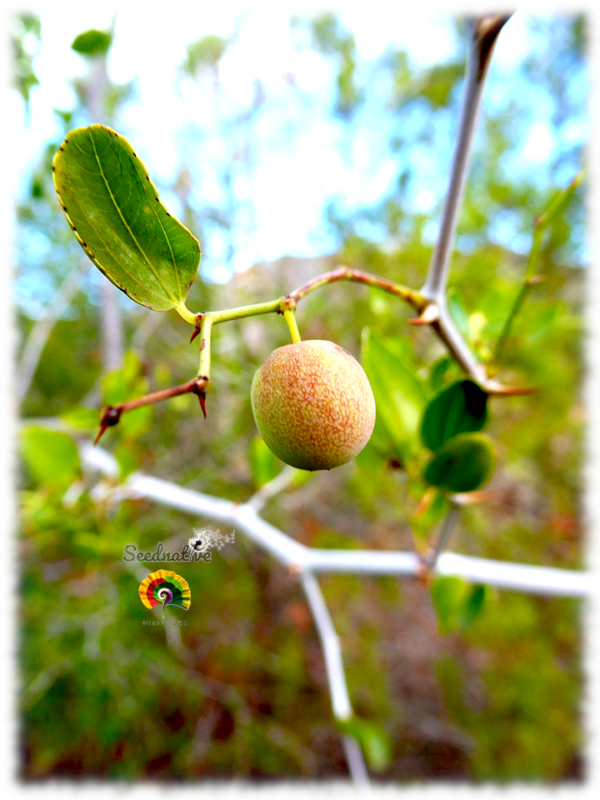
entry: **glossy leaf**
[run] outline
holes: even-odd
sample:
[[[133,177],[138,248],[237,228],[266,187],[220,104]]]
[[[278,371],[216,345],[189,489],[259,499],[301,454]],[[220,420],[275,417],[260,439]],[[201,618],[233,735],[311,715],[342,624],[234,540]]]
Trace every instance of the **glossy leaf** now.
[[[23,460],[31,477],[38,483],[44,485],[67,485],[79,477],[81,473],[80,462],[77,446],[73,438],[63,432],[32,426],[28,426],[21,431],[20,440],[20,449]]]
[[[380,441],[383,427],[394,445],[401,460],[409,458],[418,450],[419,444],[418,440],[420,419],[426,398],[422,383],[415,375],[410,365],[395,351],[374,334],[366,330],[363,336],[361,361],[372,387],[376,403],[377,418],[381,423],[378,435]]]
[[[474,491],[486,483],[492,475],[495,463],[495,455],[489,438],[482,434],[474,433],[465,433],[452,438],[438,451],[427,465],[423,474],[424,479],[430,484],[452,492],[460,493]]]
[[[84,251],[105,276],[135,301],[154,310],[185,309],[185,297],[196,276],[200,259],[200,246],[195,237],[165,209],[158,197],[158,193],[145,168],[127,141],[111,129],[100,124],[69,132],[54,159],[53,166],[55,187],[67,219]]]
[[[483,428],[487,419],[487,394],[473,380],[465,379],[452,384],[441,392],[430,402],[425,411],[421,427],[421,434],[423,442],[429,449],[436,451],[457,434],[479,431]]]

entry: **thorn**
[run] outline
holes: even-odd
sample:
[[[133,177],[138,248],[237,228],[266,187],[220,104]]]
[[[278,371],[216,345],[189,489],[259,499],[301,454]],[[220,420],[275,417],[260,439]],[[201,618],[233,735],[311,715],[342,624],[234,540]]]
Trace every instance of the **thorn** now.
[[[537,274],[528,278],[525,283],[529,286],[532,286],[545,281],[547,279],[546,275],[541,274]]]
[[[101,424],[100,428],[95,438],[94,442],[94,446],[98,443],[101,437],[104,433],[106,430],[108,426],[105,424]]]
[[[489,395],[496,396],[510,396],[527,395],[539,392],[539,387],[527,387],[505,386],[494,381],[490,381],[482,387]]]
[[[199,334],[201,330],[201,324],[204,317],[204,314],[201,312],[196,315],[195,323],[195,327],[190,339],[190,345],[194,340]]]
[[[497,489],[485,489],[487,490],[474,491],[466,493],[459,493],[452,495],[452,502],[459,506],[466,506],[493,502],[501,500],[502,492]]]
[[[201,329],[200,327],[196,327],[192,333],[191,337],[190,338],[190,345],[194,340],[200,333]]]
[[[440,315],[438,306],[434,303],[430,303],[425,306],[417,318],[412,318],[407,320],[408,323],[414,325],[422,325],[431,324],[439,319]]]
[[[194,383],[190,391],[197,396],[198,396],[200,405],[205,419],[207,418],[206,409],[206,390],[210,384],[209,379],[205,377],[200,377]]]
[[[108,427],[112,427],[118,424],[122,413],[122,409],[118,407],[109,406],[103,410],[100,421],[100,429],[94,441],[94,445],[96,445]]]
[[[433,488],[426,490],[412,515],[411,519],[417,520],[421,514],[425,512],[430,506],[435,496],[435,491]]]

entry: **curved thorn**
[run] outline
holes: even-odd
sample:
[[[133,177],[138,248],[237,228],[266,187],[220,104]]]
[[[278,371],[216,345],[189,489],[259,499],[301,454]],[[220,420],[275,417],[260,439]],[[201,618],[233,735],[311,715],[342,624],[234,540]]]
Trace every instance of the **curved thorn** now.
[[[496,396],[510,396],[527,395],[539,392],[539,387],[527,387],[507,386],[491,381],[486,384],[482,387],[489,395]]]
[[[190,343],[189,341],[190,345],[194,340],[200,333],[201,332],[201,328],[200,327],[196,327],[193,331],[190,338]]]
[[[431,324],[439,320],[440,316],[439,308],[436,303],[430,303],[425,306],[420,314],[418,318],[412,318],[407,320],[408,323],[414,325],[424,325]]]

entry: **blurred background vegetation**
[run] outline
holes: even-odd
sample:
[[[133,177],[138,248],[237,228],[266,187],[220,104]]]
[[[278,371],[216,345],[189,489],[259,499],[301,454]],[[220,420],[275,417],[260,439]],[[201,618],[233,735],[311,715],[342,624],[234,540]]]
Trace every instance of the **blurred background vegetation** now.
[[[105,778],[344,778],[348,775],[339,734],[332,720],[324,662],[306,602],[296,579],[240,535],[207,563],[180,570],[191,587],[192,605],[179,632],[141,625],[152,616],[137,599],[138,584],[151,569],[122,562],[123,547],[181,549],[196,527],[212,524],[139,501],[113,504],[82,474],[73,441],[94,437],[99,407],[193,378],[198,357],[182,319],[136,307],[105,280],[85,258],[65,221],[52,185],[51,159],[69,129],[99,121],[125,134],[145,162],[167,205],[200,239],[204,258],[187,305],[195,311],[259,302],[285,293],[340,262],[419,288],[423,284],[435,239],[459,110],[466,48],[465,21],[446,19],[451,56],[425,67],[408,49],[391,44],[377,57],[363,54],[351,27],[334,14],[288,20],[295,67],[269,83],[253,72],[253,59],[235,60],[236,47],[245,53],[244,19],[228,37],[197,31],[168,81],[187,112],[178,123],[171,169],[152,168],[173,145],[158,126],[150,135],[139,122],[143,100],[135,80],[120,84],[110,76],[113,52],[137,46],[114,28],[89,32],[72,42],[81,59],[68,108],[49,99],[53,122],[25,171],[15,206],[15,294],[20,343],[16,376],[21,401],[20,552],[21,775],[27,778],[98,776]],[[404,579],[325,576],[321,583],[342,643],[351,699],[358,715],[373,724],[380,754],[371,765],[378,780],[579,780],[583,775],[581,603],[488,591],[482,613],[462,626],[439,613],[426,586]],[[491,399],[489,431],[499,455],[491,502],[463,509],[452,548],[471,555],[564,568],[584,568],[581,504],[584,431],[582,305],[586,276],[584,193],[580,188],[556,216],[542,239],[539,268],[546,280],[533,288],[507,339],[498,368],[504,382],[539,387],[536,396]],[[493,61],[451,269],[451,309],[457,323],[481,358],[489,357],[523,280],[536,219],[582,168],[586,141],[587,72],[584,18],[554,14],[521,22],[526,44],[509,77]],[[206,422],[191,395],[129,414],[101,442],[119,461],[122,478],[139,469],[184,486],[237,501],[246,500],[283,466],[262,451],[250,410],[249,389],[254,370],[289,334],[275,315],[221,325],[213,338],[213,385]],[[425,535],[411,519],[418,502],[388,442],[338,470],[312,476],[269,502],[263,515],[298,541],[314,547],[411,550]],[[426,397],[459,374],[430,332],[405,325],[410,309],[374,290],[339,283],[308,297],[297,312],[302,337],[334,339],[359,357],[366,329],[420,385]],[[260,176],[280,187],[270,203],[283,207],[292,227],[296,214],[293,160],[308,171],[306,135],[322,147],[319,158],[335,160],[337,182],[314,184],[315,219],[280,253],[256,243],[266,224]],[[30,110],[46,79],[38,58],[46,34],[39,18],[27,14],[13,20],[15,86],[22,98],[24,131],[35,122]],[[41,430],[48,418],[70,425],[69,437]],[[511,20],[499,38],[510,50]],[[254,90],[239,97],[242,77]]]

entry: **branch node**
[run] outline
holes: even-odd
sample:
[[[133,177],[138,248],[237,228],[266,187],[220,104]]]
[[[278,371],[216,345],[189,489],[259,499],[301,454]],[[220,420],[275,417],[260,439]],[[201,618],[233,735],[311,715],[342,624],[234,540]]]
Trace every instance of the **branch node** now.
[[[94,445],[96,445],[108,427],[112,427],[118,424],[123,410],[121,406],[109,406],[102,411],[100,422],[100,428],[94,441]]]

